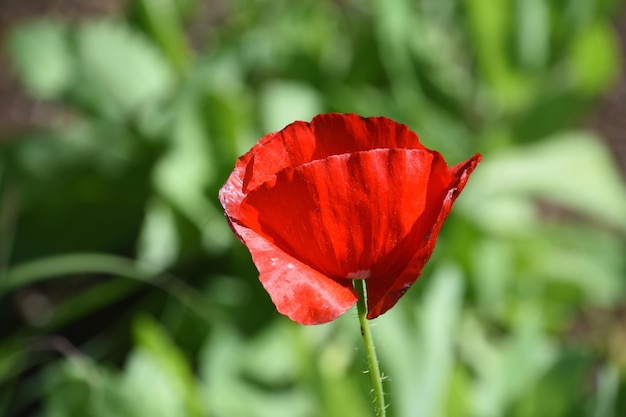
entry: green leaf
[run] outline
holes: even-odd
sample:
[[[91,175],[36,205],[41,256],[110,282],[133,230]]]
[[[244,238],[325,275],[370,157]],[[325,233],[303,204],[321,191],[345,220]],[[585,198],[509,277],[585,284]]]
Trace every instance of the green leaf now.
[[[178,105],[171,135],[172,146],[166,155],[160,160],[153,173],[153,180],[158,191],[165,201],[185,215],[198,229],[201,234],[205,249],[217,253],[224,250],[232,242],[232,234],[224,218],[222,211],[216,208],[214,196],[210,201],[205,192],[217,178],[214,150],[210,141],[199,104],[193,96],[185,96]]]
[[[547,373],[526,394],[515,406],[515,412],[510,414],[519,417],[535,417],[539,415],[547,417],[556,417],[586,415],[582,410],[586,410],[591,392],[580,389],[588,383],[590,375],[598,372],[598,361],[586,347],[570,345],[560,348],[558,360],[552,365]],[[580,394],[573,396],[574,391]]]
[[[507,110],[515,110],[523,107],[533,95],[532,80],[523,76],[510,60],[509,47],[512,38],[514,26],[512,1],[471,0],[464,2],[467,12],[467,16],[477,60],[480,70],[479,77],[484,78],[490,87],[490,92],[498,106],[504,105]]]
[[[9,341],[5,339],[1,345],[0,343],[0,384],[5,384],[20,373],[27,365],[27,360],[26,352],[21,347],[21,343],[19,343],[14,340]],[[2,410],[1,405],[0,410]]]
[[[78,82],[73,84],[73,93],[78,100],[107,117],[117,118],[130,115],[141,106],[163,98],[174,85],[175,78],[168,64],[155,46],[139,33],[121,23],[112,21],[97,21],[82,24],[75,34],[77,46],[77,71],[79,75]]]
[[[567,286],[576,288],[580,298],[595,306],[609,307],[618,303],[623,299],[626,283],[623,278],[623,273],[626,263],[624,256],[624,242],[615,236],[592,229],[573,228],[569,230],[563,228],[547,227],[544,231],[528,241],[520,252],[524,253],[526,269],[521,274],[547,279],[555,290],[548,298],[551,302],[564,297],[563,291]]]
[[[166,417],[188,417],[184,392],[181,392],[181,381],[177,379],[175,375],[171,374],[161,361],[147,350],[139,349],[131,353],[126,367],[126,371],[121,383],[129,404],[131,404],[134,411],[133,415],[138,417],[143,416]]]
[[[64,360],[57,361],[46,368],[43,381],[44,403],[43,409],[45,417],[66,417],[73,416],[96,417],[105,417],[116,415],[127,417],[142,417],[142,404],[130,398],[132,394],[124,391],[118,375],[113,373],[93,362],[79,353],[75,354]]]
[[[61,362],[48,369],[45,385],[48,391],[44,408],[46,417],[64,417],[74,415],[93,416],[92,410],[90,410],[94,395],[89,384],[86,374],[95,371],[95,367],[92,367],[90,363],[81,358],[74,361]]]
[[[311,120],[314,116],[322,111],[321,98],[317,91],[304,84],[294,82],[280,81],[274,81],[264,85],[261,91],[260,104],[264,129],[271,132],[279,130],[296,120],[302,120],[307,121]]]
[[[592,96],[601,92],[615,79],[619,72],[619,44],[614,34],[609,26],[603,23],[595,23],[577,35],[573,41],[570,63],[577,89],[586,95]]]
[[[613,417],[617,415],[616,405],[619,394],[620,376],[620,371],[617,365],[608,363],[600,368],[597,376],[598,392],[594,406],[593,415],[595,417]]]
[[[511,149],[499,154],[487,155],[470,180],[463,198],[459,199],[459,206],[470,211],[472,215],[484,228],[506,232],[521,232],[538,221],[537,201],[550,202],[581,213],[626,231],[626,187],[618,172],[613,159],[602,142],[591,135],[583,132],[567,132],[534,144]]]
[[[179,251],[179,245],[177,232],[174,215],[170,207],[162,201],[155,198],[148,205],[138,244],[138,260],[146,264],[154,266],[157,270],[163,270],[170,266],[176,261]]]
[[[408,49],[410,40],[414,33],[414,27],[420,25],[419,16],[415,10],[413,2],[407,0],[387,1],[377,0],[372,3],[374,16],[373,25],[379,47],[380,59],[390,81],[396,88],[401,90],[404,85],[411,85],[412,89],[419,90],[419,85],[416,78]],[[394,93],[402,93],[398,90]]]
[[[456,342],[456,334],[462,308],[463,282],[460,270],[453,266],[448,265],[437,270],[429,279],[430,284],[422,304],[411,308],[411,320],[402,316],[402,310],[396,307],[379,319],[380,326],[374,326],[374,335],[382,357],[382,367],[385,373],[391,375],[390,390],[394,394],[391,400],[391,406],[398,417],[407,417],[416,415],[433,416],[443,415],[446,408],[448,389],[451,380],[455,362],[454,346]]]
[[[544,334],[540,307],[530,302],[516,315],[516,321],[511,334],[498,340],[489,336],[482,324],[473,317],[466,316],[460,334],[462,355],[475,374],[476,378],[470,392],[472,401],[470,414],[488,417],[506,415],[506,411],[542,378],[557,358],[556,345]]]
[[[150,316],[140,316],[135,321],[134,330],[137,348],[132,355],[128,365],[124,383],[129,392],[133,392],[133,397],[144,404],[143,415],[170,417],[202,416],[202,406],[197,395],[194,376],[185,357],[173,343],[163,329]]]
[[[63,94],[72,84],[75,74],[74,64],[66,24],[53,20],[40,20],[18,26],[10,35],[8,43],[8,51],[19,78],[32,93],[43,98],[55,98]]]
[[[501,317],[506,311],[511,282],[516,273],[515,262],[515,247],[509,240],[487,237],[471,245],[471,251],[472,268],[476,283],[477,306],[492,317]]]
[[[191,52],[187,45],[185,30],[182,25],[182,17],[175,0],[138,0],[132,3],[137,7],[141,19],[155,38],[175,69],[180,73],[184,73],[189,67],[191,63]]]
[[[17,265],[8,270],[0,286],[0,291],[9,291],[30,284],[63,276],[74,274],[98,272],[136,279],[142,281],[148,281],[156,275],[156,271],[145,265],[138,264],[131,260],[106,254],[84,253],[76,253],[37,259]]]
[[[313,415],[315,403],[303,385],[296,383],[299,369],[293,367],[293,347],[289,345],[290,339],[283,326],[274,321],[274,326],[266,329],[267,333],[251,343],[247,343],[230,329],[223,328],[217,329],[202,350],[200,359],[201,375],[205,382],[204,397],[208,408],[216,415],[247,417],[303,417]]]
[[[548,0],[515,0],[515,5],[517,25],[516,39],[522,66],[530,70],[537,70],[543,68],[547,63],[549,55],[550,27],[550,20],[548,4]]]

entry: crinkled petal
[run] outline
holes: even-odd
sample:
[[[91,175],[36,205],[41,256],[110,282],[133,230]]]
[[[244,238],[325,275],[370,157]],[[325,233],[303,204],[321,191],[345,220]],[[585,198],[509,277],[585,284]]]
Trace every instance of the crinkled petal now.
[[[429,203],[420,219],[416,222],[416,228],[429,229],[416,232],[411,236],[425,236],[421,244],[415,246],[414,256],[405,268],[398,274],[396,279],[390,280],[367,280],[368,308],[368,319],[372,319],[384,313],[396,304],[398,300],[418,278],[424,266],[432,254],[441,227],[450,212],[454,202],[464,187],[470,175],[480,161],[482,155],[476,154],[471,158],[451,168],[449,177],[450,181],[446,184],[442,184],[441,180],[447,176],[436,174],[435,166],[439,166],[441,171],[441,164],[445,164],[442,159],[440,164],[433,164],[433,173],[429,187],[428,196]]]
[[[234,170],[220,191],[219,198],[228,215],[237,216],[239,205],[247,193],[266,181],[283,169],[297,166],[334,155],[363,151],[378,148],[396,148],[425,149],[414,132],[410,131],[406,125],[397,123],[385,117],[376,117],[366,118],[353,114],[328,113],[317,116],[309,123],[299,121],[291,124],[280,131],[266,135],[248,152],[237,160]]]
[[[305,162],[315,150],[315,138],[309,127],[309,123],[301,122],[294,122],[281,131],[269,134],[264,137],[248,152],[237,160],[233,171],[219,193],[219,198],[222,205],[230,222],[230,217],[239,217],[239,207],[248,190],[257,186],[273,176],[278,172],[294,163],[299,165]]]
[[[384,117],[364,117],[353,114],[344,114],[330,113],[316,116],[310,123],[310,127],[316,139],[316,149],[311,160],[322,159],[332,155],[365,151],[379,148],[426,149],[419,141],[418,136],[405,125]]]
[[[427,205],[433,153],[416,149],[376,149],[369,151],[333,156],[279,172],[273,179],[251,191],[241,204],[241,217],[235,220],[244,226],[256,231],[292,257],[336,280],[357,278],[395,279],[389,276],[372,276],[372,269],[386,273],[401,272],[412,258],[415,248],[403,243]]]

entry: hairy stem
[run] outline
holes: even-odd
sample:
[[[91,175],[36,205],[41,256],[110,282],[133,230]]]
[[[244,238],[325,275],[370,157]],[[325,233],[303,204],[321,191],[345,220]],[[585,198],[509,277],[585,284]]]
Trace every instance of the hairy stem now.
[[[373,389],[376,417],[385,417],[386,411],[381,375],[373,338],[367,316],[366,298],[365,279],[353,280],[353,284],[358,293],[359,297],[357,303],[358,315],[369,367],[369,371]]]

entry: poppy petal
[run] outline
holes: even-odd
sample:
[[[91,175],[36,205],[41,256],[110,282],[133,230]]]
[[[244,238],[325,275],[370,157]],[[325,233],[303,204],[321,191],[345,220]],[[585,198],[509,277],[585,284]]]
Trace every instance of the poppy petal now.
[[[397,272],[401,272],[411,259],[415,249],[407,245],[399,245],[407,236],[426,206],[433,153],[415,149],[376,149],[369,151],[333,156],[279,172],[274,178],[251,191],[241,204],[239,223],[258,232],[288,254],[335,280],[367,277],[373,269],[389,271],[391,267],[385,267],[387,257],[392,256]]]
[[[398,300],[418,278],[424,266],[432,254],[440,228],[450,212],[454,202],[464,187],[470,175],[481,160],[481,154],[476,154],[471,158],[457,165],[450,169],[451,177],[450,183],[446,186],[443,200],[439,199],[439,206],[434,208],[432,204],[424,210],[424,216],[419,219],[419,225],[433,226],[425,235],[423,232],[419,234],[427,237],[423,245],[415,251],[413,258],[395,280],[373,280],[367,281],[368,307],[368,319],[372,319],[384,313],[396,304]],[[436,194],[436,189],[442,186],[436,182],[442,177],[431,174],[431,183],[429,187],[429,202],[437,201]]]
[[[269,134],[264,137],[248,152],[237,160],[235,167],[233,171],[219,193],[219,199],[226,212],[230,222],[230,216],[238,217],[239,207],[248,190],[256,187],[278,172],[294,163],[300,164],[306,161],[313,151],[315,146],[315,139],[309,127],[309,123],[301,122],[294,122],[281,131]]]
[[[330,113],[318,115],[309,123],[298,121],[291,124],[280,131],[266,135],[248,152],[238,159],[233,172],[219,194],[220,201],[229,214],[235,214],[246,193],[269,179],[278,172],[288,167],[294,167],[333,155],[369,150],[373,148],[396,148],[425,149],[414,132],[410,131],[406,125],[397,123],[385,117],[377,117],[365,118],[355,114]]]
[[[259,272],[259,279],[270,296],[278,311],[297,323],[310,325],[326,323],[335,319],[351,307],[357,301],[357,295],[352,286],[350,281],[338,282],[331,279],[287,254],[267,239],[250,229],[235,224],[238,233],[250,250],[254,262]]]
[[[310,126],[315,136],[317,145],[313,159],[322,159],[332,155],[364,151],[380,148],[426,149],[419,141],[418,136],[405,125],[393,121],[385,117],[371,117],[367,118],[354,114],[344,114],[330,113],[316,116],[311,122]]]

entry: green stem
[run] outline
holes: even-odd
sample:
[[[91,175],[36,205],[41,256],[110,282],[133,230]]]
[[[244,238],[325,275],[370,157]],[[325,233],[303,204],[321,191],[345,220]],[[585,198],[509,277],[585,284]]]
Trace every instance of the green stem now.
[[[370,375],[373,389],[376,412],[376,417],[385,417],[386,411],[381,375],[373,338],[367,317],[365,279],[358,279],[353,281],[353,285],[357,291],[359,297],[357,303],[358,316],[368,361]]]

